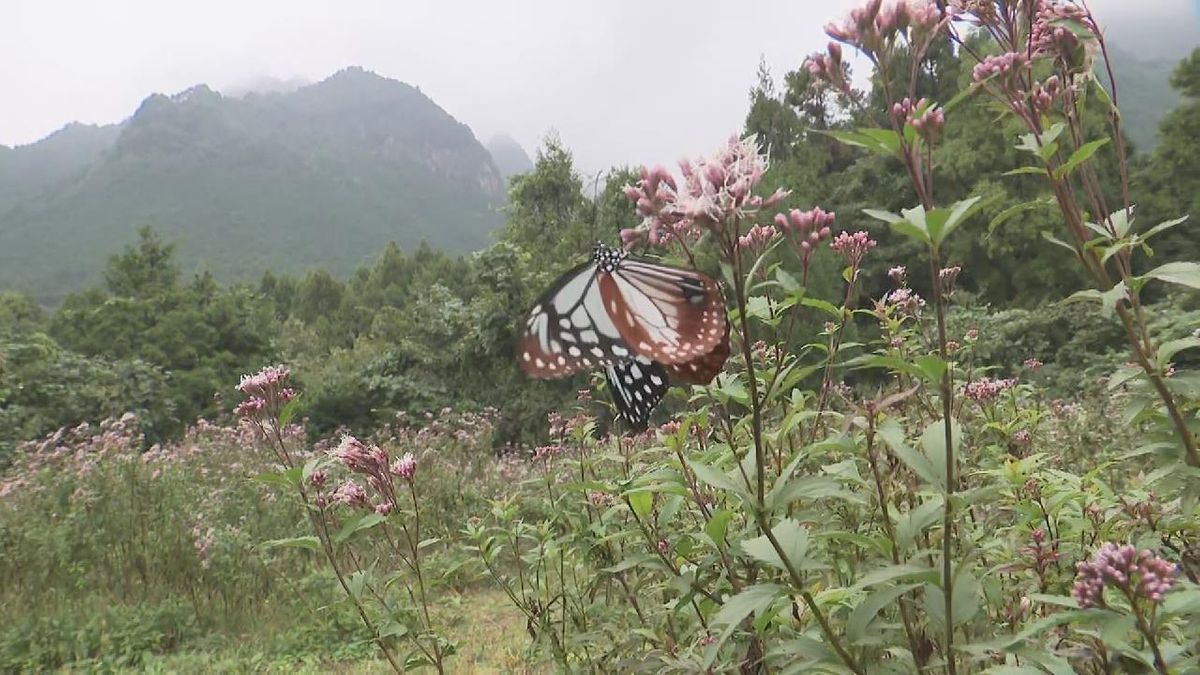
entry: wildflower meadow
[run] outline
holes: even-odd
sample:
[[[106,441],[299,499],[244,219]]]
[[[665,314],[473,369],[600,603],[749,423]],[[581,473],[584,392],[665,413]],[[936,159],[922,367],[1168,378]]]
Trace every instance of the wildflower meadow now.
[[[466,368],[504,396],[493,405],[388,405],[384,390],[417,375],[372,370],[355,384],[337,378],[361,343],[345,344],[323,361],[295,358],[317,334],[293,323],[290,347],[224,381],[222,407],[162,441],[148,438],[137,413],[48,432],[17,444],[0,482],[0,671],[102,669],[504,672],[979,673],[1199,673],[1200,646],[1200,261],[1158,257],[1159,243],[1189,225],[1183,212],[1143,221],[1105,34],[1083,1],[870,1],[825,28],[832,41],[797,71],[806,105],[837,111],[833,125],[807,128],[804,141],[867,164],[869,179],[887,183],[886,202],[836,208],[804,187],[780,143],[756,128],[715,143],[709,156],[633,172],[607,193],[603,208],[624,214],[604,237],[635,253],[705,272],[721,283],[728,311],[730,356],[711,384],[676,384],[645,431],[615,420],[603,372],[547,385],[519,377],[516,348],[525,306],[585,252],[590,231],[552,243],[568,251],[555,270],[536,257],[494,251],[485,274],[534,268],[505,310],[461,334],[474,345],[501,343],[496,370]],[[1046,224],[1033,247],[1054,254],[1057,296],[1006,314],[977,301],[991,262],[964,254],[970,241],[990,245],[1034,211]],[[1019,166],[992,172],[975,194],[951,175],[972,145],[954,130],[963,121],[1003,129]],[[938,84],[948,54],[962,62],[955,91]],[[848,62],[873,68],[872,90],[856,90]],[[408,359],[414,374],[443,356],[432,348]],[[1104,335],[1106,349],[1079,346],[1086,335]],[[360,389],[377,403],[344,405]],[[511,287],[488,275],[496,294]]]

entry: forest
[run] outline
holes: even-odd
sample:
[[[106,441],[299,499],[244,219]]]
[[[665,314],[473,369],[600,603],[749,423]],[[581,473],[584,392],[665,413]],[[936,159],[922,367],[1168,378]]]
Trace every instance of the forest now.
[[[1192,215],[1200,208],[1200,47],[1176,66],[1171,83],[1181,102],[1163,118],[1153,150],[1139,149],[1122,129],[1122,91],[1105,38],[1086,5],[1052,0],[866,3],[845,18],[830,17],[828,47],[776,78],[764,65],[750,87],[744,125],[680,167],[614,167],[598,181],[582,178],[568,146],[549,134],[529,171],[513,177],[494,242],[470,255],[391,244],[345,279],[318,268],[299,275],[263,269],[255,284],[182,273],[174,242],[149,224],[104,266],[103,282],[46,307],[27,294],[0,291],[0,575],[0,670],[463,672],[1200,673],[1200,239]],[[730,328],[728,362],[711,383],[673,387],[643,432],[617,418],[603,373],[540,381],[522,374],[517,357],[530,309],[562,273],[587,259],[598,241],[721,280]],[[861,90],[847,64],[852,51],[873,68]]]

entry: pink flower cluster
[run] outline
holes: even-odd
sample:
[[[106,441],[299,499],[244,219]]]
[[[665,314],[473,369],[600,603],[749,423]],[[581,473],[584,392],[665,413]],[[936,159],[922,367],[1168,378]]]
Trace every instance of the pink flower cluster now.
[[[1012,389],[1016,384],[1016,380],[1011,378],[1005,379],[994,379],[986,377],[966,384],[963,391],[966,397],[981,405],[991,401],[1003,392]]]
[[[993,76],[1012,73],[1031,66],[1025,53],[1019,52],[1009,52],[1004,54],[987,56],[984,60],[975,66],[972,72],[973,81],[981,82]]]
[[[1157,604],[1174,583],[1177,567],[1148,550],[1139,551],[1132,545],[1119,545],[1110,542],[1100,546],[1090,560],[1077,563],[1077,573],[1073,594],[1081,607],[1104,606],[1103,591],[1106,584],[1118,589],[1133,603],[1140,598]]]
[[[386,515],[394,510],[397,500],[395,477],[407,482],[412,482],[417,466],[413,453],[406,453],[389,466],[390,458],[387,451],[378,445],[367,446],[353,436],[346,434],[331,455],[352,472],[366,476],[368,486],[381,496],[381,502],[373,507],[376,512]],[[364,489],[352,480],[348,480],[332,494],[333,502],[363,508],[371,507],[371,503]]]
[[[911,125],[922,137],[931,142],[939,136],[945,125],[945,114],[943,110],[923,97],[914,103],[910,98],[906,97],[901,101],[893,104],[892,115],[901,125]]]
[[[761,152],[755,135],[740,139],[732,137],[716,155],[693,162],[686,160],[680,162],[682,181],[678,183],[664,168],[644,169],[638,184],[625,187],[625,195],[635,203],[643,221],[639,227],[621,231],[621,238],[627,248],[643,240],[654,246],[665,245],[674,238],[693,237],[706,230],[722,235],[729,222],[748,218],[762,209],[776,205],[789,194],[781,189],[766,198],[752,194],[768,168],[767,156]]]
[[[843,231],[832,240],[831,247],[835,252],[841,254],[851,268],[857,270],[866,254],[877,245],[877,242],[871,239],[866,231],[858,231],[853,234]]]
[[[743,235],[738,238],[738,248],[760,251],[768,247],[779,235],[779,231],[773,225],[764,225],[755,224]]]
[[[276,416],[283,405],[295,398],[294,390],[285,387],[290,377],[290,370],[282,366],[267,366],[254,375],[243,375],[237,389],[249,398],[236,406],[234,412],[240,417],[262,420],[267,415]]]
[[[926,0],[897,0],[884,7],[881,0],[868,0],[865,5],[850,12],[849,17],[840,24],[831,23],[825,26],[825,32],[834,39],[854,46],[869,54],[879,53],[888,42],[903,36],[911,44],[923,49],[933,34],[951,18],[933,3]]]
[[[802,66],[818,81],[826,82],[842,93],[849,93],[850,87],[846,68],[843,62],[842,46],[835,42],[830,42],[827,47],[827,52],[816,52],[807,57]]]
[[[907,287],[903,287],[891,290],[884,298],[885,309],[902,315],[915,316],[926,303],[918,294]]]
[[[1094,35],[1098,31],[1090,16],[1083,8],[1073,3],[1054,0],[1037,0],[1037,8],[1030,34],[1030,42],[1036,55],[1060,55],[1072,62],[1072,53],[1080,44],[1080,36],[1068,26],[1072,25]]]

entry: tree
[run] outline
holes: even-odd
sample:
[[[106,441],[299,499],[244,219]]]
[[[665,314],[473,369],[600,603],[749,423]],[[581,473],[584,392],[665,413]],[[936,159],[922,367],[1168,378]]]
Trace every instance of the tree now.
[[[136,246],[126,246],[122,253],[110,257],[104,276],[109,291],[116,296],[139,298],[151,297],[174,287],[178,283],[179,269],[174,260],[174,245],[165,243],[148,224],[138,230],[138,242]]]
[[[1197,239],[1197,225],[1194,219],[1200,212],[1200,47],[1176,67],[1171,83],[1185,98],[1184,103],[1169,113],[1160,124],[1160,142],[1137,176],[1137,194],[1140,198],[1138,220],[1143,229],[1161,222],[1190,214],[1194,218],[1159,236],[1155,244],[1156,256],[1172,260],[1195,260],[1200,258],[1200,243]]]

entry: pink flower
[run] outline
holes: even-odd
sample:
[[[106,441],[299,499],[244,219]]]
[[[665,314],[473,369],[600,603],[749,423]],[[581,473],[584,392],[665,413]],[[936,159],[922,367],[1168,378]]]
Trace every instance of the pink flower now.
[[[1026,359],[1023,363],[1024,367],[1029,370],[1036,371],[1040,369],[1044,364],[1040,360],[1036,358],[1031,357]]]
[[[284,366],[267,366],[254,375],[243,375],[237,388],[244,394],[269,399],[282,389],[290,376],[290,371]]]
[[[417,465],[414,455],[410,452],[406,452],[404,455],[397,459],[390,469],[391,473],[401,478],[406,481],[411,481],[416,471]]]
[[[1027,446],[1031,444],[1032,440],[1031,432],[1026,429],[1022,429],[1015,432],[1012,437],[1013,442],[1018,445]]]
[[[994,379],[985,376],[979,380],[966,384],[964,388],[965,395],[970,399],[981,405],[993,400],[1001,393],[1013,388],[1016,383],[1016,379]]]
[[[234,414],[239,417],[254,419],[259,418],[266,406],[266,402],[262,397],[254,396],[236,405],[234,409]]]
[[[605,493],[597,491],[591,491],[589,494],[589,499],[593,506],[600,507],[606,505],[608,502],[608,497]]]
[[[738,246],[743,249],[762,250],[766,248],[779,234],[776,228],[770,225],[764,226],[756,224],[749,229],[746,234],[738,238]]]
[[[972,74],[974,81],[981,82],[997,75],[1005,75],[1024,68],[1028,63],[1027,55],[1022,52],[1009,52],[1004,54],[987,56],[983,61],[974,67]]]
[[[890,268],[888,274],[889,278],[895,283],[899,285],[904,283],[906,279],[906,266],[895,266]]]
[[[1103,590],[1106,585],[1119,589],[1132,603],[1141,598],[1157,604],[1174,583],[1177,567],[1148,550],[1139,551],[1132,545],[1118,545],[1110,542],[1102,545],[1088,562],[1082,561],[1076,565],[1077,575],[1073,593],[1082,608],[1104,605]]]
[[[866,253],[878,244],[870,238],[866,231],[858,231],[852,234],[843,231],[832,241],[831,248],[843,256],[850,267],[857,269]]]
[[[348,479],[332,493],[332,502],[358,508],[367,508],[370,506],[366,492],[362,486],[352,480]]]

